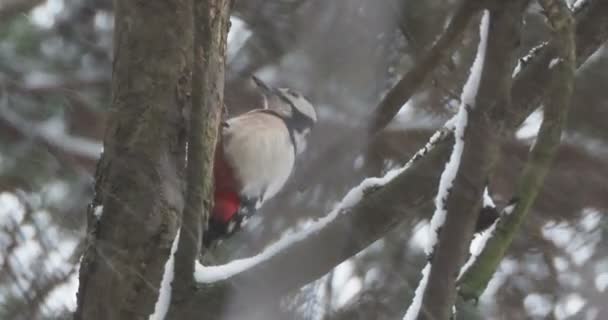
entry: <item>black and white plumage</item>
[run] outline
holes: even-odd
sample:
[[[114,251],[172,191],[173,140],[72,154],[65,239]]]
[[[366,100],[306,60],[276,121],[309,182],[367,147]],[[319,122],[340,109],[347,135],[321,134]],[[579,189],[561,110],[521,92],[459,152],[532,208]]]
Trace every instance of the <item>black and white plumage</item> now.
[[[306,149],[306,139],[317,119],[314,108],[310,102],[300,94],[290,89],[269,87],[260,80],[253,77],[263,96],[263,105],[256,109],[228,120],[223,124],[220,140],[217,148],[214,168],[215,188],[215,202],[204,241],[206,247],[216,239],[229,234],[240,227],[242,220],[260,208],[264,202],[277,194],[286,183],[294,168],[296,157]]]

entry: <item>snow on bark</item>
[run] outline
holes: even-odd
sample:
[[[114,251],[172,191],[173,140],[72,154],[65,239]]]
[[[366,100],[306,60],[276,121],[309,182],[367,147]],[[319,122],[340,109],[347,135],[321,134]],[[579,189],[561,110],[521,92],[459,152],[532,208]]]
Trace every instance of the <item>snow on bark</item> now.
[[[562,59],[560,58],[555,58],[551,60],[549,64],[549,69],[551,69],[560,62],[561,62]]]
[[[488,187],[486,185],[486,188],[484,190],[483,197],[483,201],[482,206],[484,207],[488,207],[495,208],[496,206],[494,201],[489,193]]]
[[[500,219],[496,219],[492,225],[480,235],[474,238],[471,243],[470,248],[470,255],[465,264],[461,268],[457,279],[459,280],[466,272],[475,262],[477,258],[481,253],[484,249],[488,241],[494,234],[498,223],[499,223]],[[503,214],[508,215],[515,209],[516,203],[512,203],[503,209]],[[494,203],[488,194],[487,187],[484,193],[484,207],[486,202],[487,201],[491,201],[491,206],[494,207]]]
[[[103,205],[97,205],[94,209],[93,213],[95,218],[98,220],[100,220],[103,213]]]
[[[464,134],[468,120],[468,110],[475,107],[475,101],[480,83],[486,52],[489,28],[489,11],[485,9],[480,25],[480,39],[475,59],[471,68],[470,74],[463,88],[461,96],[461,103],[458,113],[446,123],[446,127],[454,129],[454,144],[451,155],[441,176],[437,195],[435,201],[435,211],[430,223],[429,240],[424,251],[429,255],[431,255],[438,240],[438,234],[439,230],[444,224],[447,212],[446,209],[446,201],[458,171],[464,147]],[[403,320],[414,320],[418,318],[423,296],[426,289],[431,266],[429,261],[422,271],[422,277],[415,291],[414,297],[404,316]]]
[[[164,319],[169,308],[170,303],[171,299],[171,285],[173,281],[174,277],[174,256],[178,246],[179,238],[180,234],[180,230],[178,230],[174,240],[173,241],[170,254],[166,263],[165,264],[164,271],[160,286],[158,299],[155,305],[154,313],[149,316],[149,320],[162,320]]]
[[[528,64],[540,53],[542,49],[548,45],[548,42],[542,42],[542,43],[531,49],[527,55],[519,59],[518,63],[515,68],[512,74],[512,78],[516,78],[522,69],[524,67]]]
[[[427,284],[431,266],[428,262],[424,268],[423,267],[422,274],[422,278],[419,283],[419,284],[415,291],[414,297],[412,302],[408,308],[403,320],[416,320],[418,316],[422,303],[422,298]]]
[[[437,230],[442,226],[445,221],[446,209],[446,201],[460,165],[460,161],[464,147],[464,135],[468,120],[468,109],[474,107],[476,97],[480,82],[483,67],[485,59],[485,53],[487,45],[487,37],[489,29],[489,12],[485,10],[480,26],[480,40],[475,60],[471,68],[469,77],[463,88],[461,99],[461,104],[458,112],[453,118],[449,120],[446,126],[454,128],[455,141],[451,155],[441,176],[437,195],[435,201],[435,212],[431,221],[430,240],[426,249],[426,253],[430,254],[437,241]]]
[[[577,0],[572,4],[571,9],[574,13],[575,13],[581,10],[588,5],[589,1],[587,0]]]

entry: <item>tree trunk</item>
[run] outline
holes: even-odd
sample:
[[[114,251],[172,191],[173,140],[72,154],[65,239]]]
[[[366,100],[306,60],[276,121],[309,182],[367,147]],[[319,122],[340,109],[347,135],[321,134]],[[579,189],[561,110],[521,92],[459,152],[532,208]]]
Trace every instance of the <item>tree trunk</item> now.
[[[81,264],[78,303],[75,319],[144,319],[153,311],[164,266],[177,230],[184,205],[183,188],[186,131],[182,114],[189,101],[193,35],[192,2],[187,0],[161,1],[115,0],[114,61],[113,65],[112,100],[104,142],[104,152],[96,173],[96,195],[88,215],[88,245]],[[93,213],[98,205],[104,205],[99,220]]]

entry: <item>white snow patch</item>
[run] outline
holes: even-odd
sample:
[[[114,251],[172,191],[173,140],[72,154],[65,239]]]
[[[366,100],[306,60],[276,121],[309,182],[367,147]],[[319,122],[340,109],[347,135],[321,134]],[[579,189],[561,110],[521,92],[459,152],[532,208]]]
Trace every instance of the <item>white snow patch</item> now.
[[[483,207],[490,207],[495,208],[496,206],[492,198],[489,193],[488,187],[486,186],[484,190],[483,197],[483,204],[482,202]]]
[[[449,120],[446,126],[454,128],[455,143],[449,160],[441,176],[437,195],[435,201],[435,211],[431,220],[431,228],[429,244],[426,249],[426,253],[430,254],[437,241],[438,236],[437,232],[444,223],[446,214],[446,201],[453,183],[458,171],[464,147],[464,135],[468,120],[468,108],[474,108],[478,89],[480,84],[481,75],[485,59],[489,26],[489,12],[485,10],[480,26],[480,39],[476,57],[471,68],[469,77],[463,88],[461,99],[461,105],[458,112],[453,118]]]
[[[422,278],[419,283],[415,291],[413,300],[408,308],[403,320],[416,320],[418,316],[421,306],[422,302],[422,298],[427,285],[431,266],[428,262],[427,265],[423,268],[422,273]]]
[[[170,254],[165,264],[164,271],[160,286],[158,299],[155,305],[154,313],[149,316],[149,320],[162,320],[164,319],[169,308],[170,303],[171,299],[171,285],[174,278],[174,256],[178,246],[179,238],[181,229],[179,228],[173,241]]]
[[[344,306],[350,301],[361,291],[362,287],[362,280],[358,277],[351,277],[344,286],[340,287],[338,293],[338,297],[336,301],[336,309]]]
[[[576,0],[572,6],[571,5],[571,10],[575,13],[582,9],[584,7],[588,4],[588,0]]]
[[[474,106],[479,86],[486,55],[486,51],[489,31],[489,11],[485,9],[480,25],[480,39],[475,59],[471,68],[469,77],[462,90],[461,99],[461,104],[472,107]]]
[[[353,262],[349,259],[341,263],[335,267],[333,272],[331,286],[333,288],[338,288],[343,287],[352,276],[353,276],[354,268]],[[337,294],[339,292],[334,292]]]
[[[412,249],[418,249],[425,250],[429,245],[429,240],[430,226],[429,222],[425,221],[421,221],[414,227],[412,235],[408,242]]]
[[[97,205],[94,209],[93,213],[95,217],[97,220],[101,219],[101,217],[103,213],[103,205]]]
[[[479,235],[474,238],[470,245],[470,256],[465,264],[461,267],[460,272],[458,278],[462,277],[462,276],[470,267],[474,263],[485,247],[488,241],[494,233],[499,220],[497,219],[491,226],[491,227],[486,230]]]
[[[55,288],[49,295],[45,302],[47,307],[52,310],[61,310],[61,308],[66,308],[68,311],[73,312],[76,310],[77,304],[77,300],[76,295],[78,290],[79,282],[79,276],[78,272],[74,272],[66,281]]]
[[[512,79],[513,78],[517,77],[520,72],[524,66],[525,66],[539,53],[541,49],[548,45],[548,42],[544,42],[531,49],[527,55],[519,59],[518,63],[513,71],[512,75]]]
[[[515,135],[517,139],[524,140],[530,139],[536,137],[540,128],[543,118],[543,112],[542,108],[538,108],[532,113],[528,116],[518,130],[517,130]]]
[[[12,193],[6,192],[2,192],[0,195],[0,225],[5,226],[12,220],[13,221],[9,223],[14,223],[18,224],[22,222],[25,211],[25,208],[16,195]]]
[[[446,214],[446,201],[453,183],[458,171],[462,154],[464,147],[464,133],[468,119],[468,112],[465,105],[462,105],[457,114],[454,118],[456,123],[454,133],[455,137],[455,141],[451,155],[441,176],[437,195],[435,199],[435,210],[430,223],[430,227],[429,240],[425,249],[426,254],[431,254],[438,238],[438,231],[445,222]]]
[[[560,58],[555,58],[551,60],[549,64],[549,69],[551,69],[556,65],[562,61],[562,59]]]

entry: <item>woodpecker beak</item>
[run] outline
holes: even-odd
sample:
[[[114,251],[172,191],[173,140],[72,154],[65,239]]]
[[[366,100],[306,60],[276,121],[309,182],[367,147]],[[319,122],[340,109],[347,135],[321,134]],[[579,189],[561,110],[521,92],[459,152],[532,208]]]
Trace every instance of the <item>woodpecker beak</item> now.
[[[273,94],[273,90],[261,80],[255,76],[252,75],[251,77],[252,79],[255,83],[261,90],[265,95],[269,95]]]

